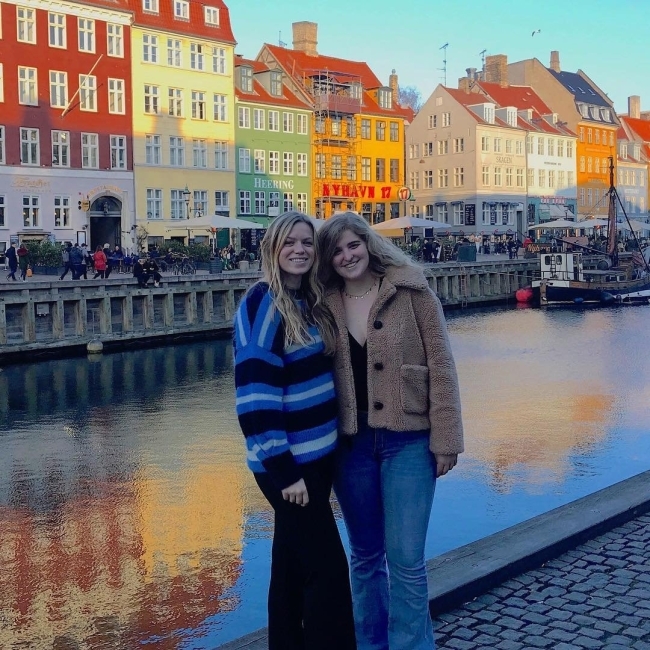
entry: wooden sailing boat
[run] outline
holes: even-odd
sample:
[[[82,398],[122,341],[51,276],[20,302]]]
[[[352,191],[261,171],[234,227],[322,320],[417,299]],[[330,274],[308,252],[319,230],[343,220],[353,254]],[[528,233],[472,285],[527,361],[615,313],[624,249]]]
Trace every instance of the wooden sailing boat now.
[[[609,202],[608,211],[608,235],[606,251],[597,265],[598,268],[588,270],[584,268],[583,252],[575,252],[541,253],[540,258],[540,279],[533,282],[533,290],[541,306],[587,304],[650,303],[650,267],[646,250],[646,256],[641,251],[639,243],[614,184],[614,168],[613,157],[610,157],[610,187],[607,193]],[[619,258],[616,239],[617,228],[616,204],[620,205],[636,243],[636,253]],[[576,222],[576,228],[580,229],[580,224]],[[580,247],[587,251],[592,249]]]

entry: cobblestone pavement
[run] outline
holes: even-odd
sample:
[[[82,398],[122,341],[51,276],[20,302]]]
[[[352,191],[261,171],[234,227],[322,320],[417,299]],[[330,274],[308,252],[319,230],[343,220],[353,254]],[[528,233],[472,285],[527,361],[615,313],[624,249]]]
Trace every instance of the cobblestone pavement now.
[[[650,650],[650,514],[640,517],[601,536],[589,541],[549,562],[539,569],[527,572],[494,588],[461,607],[437,618],[437,647],[441,650],[481,650],[485,649],[512,650],[546,648],[554,650],[618,649]]]

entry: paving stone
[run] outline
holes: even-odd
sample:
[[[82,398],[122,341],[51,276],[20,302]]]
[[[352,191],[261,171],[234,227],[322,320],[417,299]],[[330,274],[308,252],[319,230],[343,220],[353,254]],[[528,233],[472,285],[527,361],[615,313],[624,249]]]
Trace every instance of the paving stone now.
[[[570,632],[560,629],[551,629],[547,634],[548,638],[550,638],[554,640],[568,643],[572,641],[578,634]]]
[[[546,648],[554,644],[554,640],[547,637],[537,636],[526,636],[526,647],[532,646],[538,648]]]
[[[478,632],[472,629],[461,627],[453,631],[453,636],[460,638],[466,641],[470,641],[471,640],[478,635]]]
[[[635,638],[640,639],[648,635],[647,631],[641,628],[631,627],[626,627],[623,633],[627,636],[631,636]]]
[[[506,639],[502,641],[496,646],[497,650],[522,650],[525,646],[521,643],[520,643]]]
[[[550,623],[551,627],[571,632],[580,630],[580,626],[574,623],[567,621],[555,620]]]
[[[582,648],[603,648],[603,642],[599,640],[590,638],[585,636],[578,636],[571,642],[574,644]]]
[[[490,622],[494,621],[501,616],[495,612],[488,610],[482,610],[473,613],[473,617],[481,621],[485,621]]]
[[[475,650],[476,645],[475,643],[462,640],[463,639],[452,638],[447,641],[445,645],[447,648],[451,648],[457,650]]]
[[[618,623],[607,621],[599,621],[594,625],[595,629],[602,630],[611,634],[616,634],[624,627]]]

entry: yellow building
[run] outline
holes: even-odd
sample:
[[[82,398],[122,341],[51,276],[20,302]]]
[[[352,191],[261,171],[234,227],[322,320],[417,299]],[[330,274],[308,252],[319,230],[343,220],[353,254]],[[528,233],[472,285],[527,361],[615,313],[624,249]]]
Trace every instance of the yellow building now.
[[[321,55],[317,51],[317,24],[309,22],[293,23],[293,49],[265,44],[258,56],[269,68],[282,70],[291,89],[314,105],[312,129],[312,206],[315,216],[327,218],[338,210],[356,210],[373,223],[405,214],[405,205],[398,197],[398,189],[404,185],[404,126],[412,117],[412,112],[399,106],[397,77],[393,72],[389,86],[383,86],[367,64]]]
[[[165,239],[173,237],[187,240],[188,232],[170,229],[182,219],[216,214],[230,216],[235,189],[234,153],[234,86],[233,82],[234,42],[227,7],[219,0],[208,0],[210,4],[174,2],[174,15],[154,13],[159,3],[151,0],[143,4],[148,10],[139,9],[132,31],[133,145],[133,161],[135,180],[136,229],[132,237],[134,246],[162,246]],[[209,233],[195,233],[195,241],[207,241]]]

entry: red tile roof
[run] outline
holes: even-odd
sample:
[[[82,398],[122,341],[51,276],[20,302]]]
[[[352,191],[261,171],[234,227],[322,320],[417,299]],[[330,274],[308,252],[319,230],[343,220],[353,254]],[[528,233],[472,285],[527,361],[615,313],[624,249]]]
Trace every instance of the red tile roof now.
[[[650,121],[637,118],[624,117],[620,119],[622,119],[644,142],[649,143],[650,141]]]
[[[531,87],[511,85],[503,87],[498,84],[479,81],[478,86],[498,104],[502,107],[511,106],[521,109],[533,108],[541,115],[548,115],[554,113],[543,101]]]

